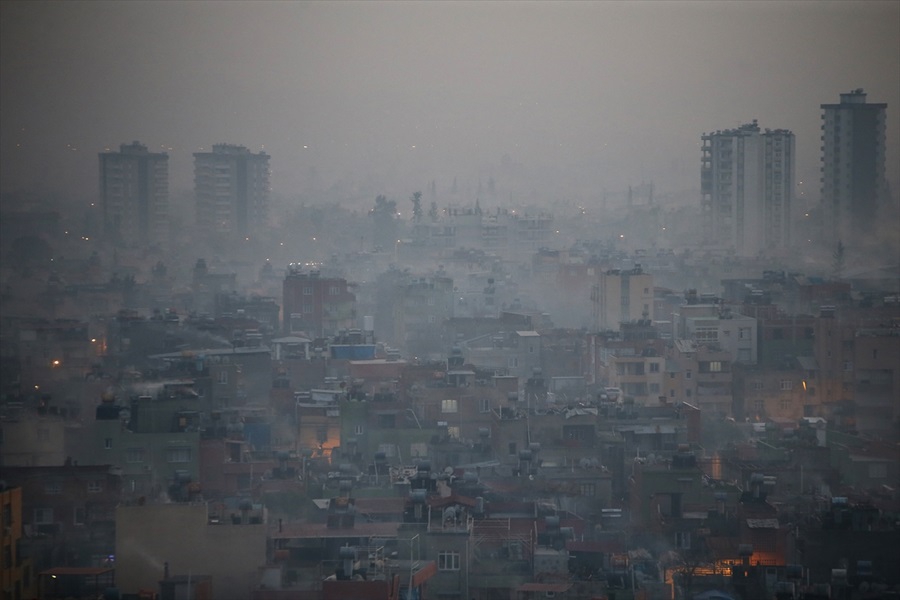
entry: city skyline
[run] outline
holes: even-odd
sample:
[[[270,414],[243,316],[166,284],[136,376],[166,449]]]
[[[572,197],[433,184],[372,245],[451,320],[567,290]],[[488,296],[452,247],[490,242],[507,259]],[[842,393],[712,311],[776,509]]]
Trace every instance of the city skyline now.
[[[734,127],[755,119],[797,135],[797,196],[818,197],[820,105],[849,90],[864,87],[871,101],[900,106],[900,35],[896,32],[900,11],[897,3],[615,3],[581,4],[430,3],[174,4],[9,3],[3,3],[3,192],[46,188],[79,201],[96,199],[96,178],[88,157],[132,138],[169,153],[172,194],[191,190],[190,156],[209,140],[239,143],[272,154],[272,190],[285,197],[334,187],[403,197],[434,180],[445,191],[456,176],[472,190],[493,175],[501,185],[516,177],[519,196],[533,190],[543,199],[553,195],[590,200],[651,180],[662,193],[698,189],[699,133],[718,127]],[[896,187],[900,124],[887,119],[888,180]],[[32,166],[39,155],[59,176],[42,182]]]

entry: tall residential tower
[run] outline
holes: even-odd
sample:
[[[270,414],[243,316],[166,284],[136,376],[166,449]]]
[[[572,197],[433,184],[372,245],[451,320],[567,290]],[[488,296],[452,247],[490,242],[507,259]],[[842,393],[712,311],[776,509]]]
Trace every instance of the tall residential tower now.
[[[269,155],[263,152],[254,155],[246,147],[228,144],[215,144],[210,152],[194,153],[195,184],[197,227],[206,234],[237,234],[243,236],[253,233],[266,220],[269,197]]]
[[[825,229],[823,233],[826,240],[849,240],[852,236],[870,234],[877,222],[878,209],[887,199],[887,188],[885,175],[886,141],[886,103],[870,104],[866,102],[866,93],[860,88],[840,95],[840,104],[822,104],[822,137],[821,196]]]
[[[738,256],[753,257],[763,252],[787,250],[791,241],[791,207],[794,183],[795,140],[792,132],[782,129],[761,131],[756,121],[736,128],[702,135],[701,193],[705,242],[711,245],[734,250]]]
[[[114,241],[144,244],[163,243],[167,242],[168,228],[168,154],[149,152],[146,146],[136,141],[130,144],[121,144],[119,152],[99,152],[99,184],[104,233]]]

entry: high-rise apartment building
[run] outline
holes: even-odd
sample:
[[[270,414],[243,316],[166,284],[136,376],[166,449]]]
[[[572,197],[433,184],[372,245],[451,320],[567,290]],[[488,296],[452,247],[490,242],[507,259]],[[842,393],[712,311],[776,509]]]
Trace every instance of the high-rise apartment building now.
[[[886,103],[866,103],[866,94],[861,88],[842,94],[838,104],[822,104],[822,134],[821,197],[825,229],[823,238],[831,240],[848,240],[854,234],[864,234],[871,231],[876,223],[878,208],[886,200],[887,192],[885,173],[886,125]]]
[[[104,233],[114,241],[143,244],[154,243],[164,244],[168,238],[168,154],[151,152],[144,145],[136,141],[130,144],[122,144],[118,152],[99,152],[99,185]]]
[[[738,256],[751,257],[766,251],[786,250],[791,243],[791,205],[794,183],[795,142],[793,133],[782,129],[761,131],[756,120],[736,128],[702,135],[701,193],[705,242],[711,245],[734,250]]]
[[[208,234],[229,234],[248,235],[256,230],[266,220],[269,197],[269,155],[263,152],[255,154],[243,146],[227,144],[215,144],[210,152],[199,152],[194,154],[195,186],[197,225],[200,230]]]

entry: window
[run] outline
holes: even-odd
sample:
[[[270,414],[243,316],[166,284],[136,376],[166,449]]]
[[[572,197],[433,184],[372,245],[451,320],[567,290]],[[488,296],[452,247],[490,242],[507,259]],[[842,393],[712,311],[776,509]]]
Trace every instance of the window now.
[[[44,487],[44,493],[50,495],[58,495],[62,493],[62,486],[61,482],[47,482]]]
[[[741,340],[749,340],[751,337],[751,331],[749,327],[739,327],[738,330],[738,338]]]
[[[354,431],[356,436],[357,435],[362,435],[364,432],[364,426],[362,425],[356,425]]]
[[[783,410],[789,410],[791,407],[791,399],[789,398],[782,398],[780,401],[780,409]]]
[[[518,361],[517,357],[508,357],[507,362],[507,366],[510,368],[517,368],[518,366]]]
[[[313,288],[310,286],[304,286],[302,291],[303,295],[312,295],[313,293]]]
[[[88,493],[99,493],[103,491],[103,482],[99,480],[93,480],[88,482],[87,489]]]
[[[302,306],[302,313],[305,314],[310,314],[313,312],[312,307],[313,306],[309,304],[305,304],[303,305]]]
[[[191,461],[191,448],[183,447],[177,448],[169,448],[167,451],[167,462],[172,463],[186,463]]]
[[[487,413],[491,411],[491,406],[489,398],[481,398],[478,400],[479,412],[483,413]]]
[[[74,510],[73,520],[74,524],[79,525],[84,525],[86,521],[86,511],[84,507],[75,507]]]
[[[338,286],[330,286],[328,292],[329,296],[335,296],[339,294],[339,290]]]
[[[780,381],[780,389],[783,391],[788,391],[792,390],[793,386],[793,381],[784,379]]]
[[[127,463],[142,463],[145,459],[144,448],[138,447],[136,448],[130,448],[126,449],[126,456],[125,458]]]
[[[688,389],[684,392],[686,393],[686,397],[690,398],[691,396],[692,398],[692,390],[690,389]]]
[[[53,508],[35,508],[34,511],[34,517],[33,522],[38,525],[43,524],[49,524],[54,522],[53,517]]]
[[[112,438],[105,438],[104,443],[104,449],[108,450],[113,448],[113,442]]]
[[[596,492],[595,484],[591,483],[582,483],[579,487],[579,492],[581,496],[588,497],[594,497]]]
[[[721,372],[722,370],[722,363],[719,361],[711,361],[708,363],[709,371],[710,372]]]
[[[684,549],[691,549],[691,535],[689,531],[683,532],[675,532],[675,544],[677,548]]]
[[[438,569],[443,571],[458,570],[460,569],[460,560],[459,562],[460,555],[458,552],[450,551],[441,551],[438,555]]]
[[[660,363],[655,362],[651,362],[650,364],[649,362],[649,372],[652,373],[658,373],[660,370]]]
[[[518,455],[517,454],[517,444],[514,442],[509,442],[508,445],[508,454],[512,456]]]
[[[685,373],[685,379],[690,380],[692,377],[692,372],[689,370],[688,369]]]
[[[458,412],[458,403],[457,399],[443,399],[441,403],[441,413],[454,413]]]
[[[657,383],[650,383],[649,386],[649,392],[652,394],[656,394],[658,395],[660,391],[660,385]]]
[[[853,362],[849,360],[845,360],[843,363],[843,371],[848,372],[853,370]]]
[[[228,383],[228,372],[225,370],[221,370],[218,372],[218,376],[217,380],[219,384],[223,384],[223,385]]]
[[[759,381],[755,381],[754,383],[753,381],[753,388],[755,391],[759,391],[763,390],[764,386],[763,382]]]
[[[705,342],[716,341],[718,338],[718,332],[716,328],[698,328],[695,333],[694,337],[696,341],[701,342]]]
[[[448,436],[453,439],[458,440],[460,437],[460,428],[457,426],[448,426],[447,430],[448,432]]]
[[[396,451],[397,447],[395,444],[379,444],[378,451],[384,453],[386,458],[392,458],[396,455]]]

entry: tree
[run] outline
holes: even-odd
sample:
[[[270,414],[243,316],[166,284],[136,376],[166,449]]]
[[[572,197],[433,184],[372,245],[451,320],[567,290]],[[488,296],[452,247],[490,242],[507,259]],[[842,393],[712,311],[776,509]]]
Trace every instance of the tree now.
[[[417,191],[412,194],[411,201],[413,205],[413,216],[412,218],[415,223],[419,223],[422,219],[423,211],[421,203],[422,193],[421,191]]]
[[[429,211],[429,216],[433,222],[437,221],[438,217],[438,207],[436,202],[432,200]]]

